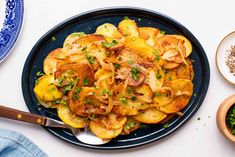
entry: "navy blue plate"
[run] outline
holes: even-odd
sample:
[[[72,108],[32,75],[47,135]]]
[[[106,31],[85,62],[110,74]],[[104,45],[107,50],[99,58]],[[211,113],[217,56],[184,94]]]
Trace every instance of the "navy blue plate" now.
[[[159,124],[157,125],[151,125],[148,127],[137,130],[129,135],[123,136],[119,136],[108,143],[104,145],[96,146],[85,144],[79,141],[73,136],[69,130],[50,128],[44,128],[54,135],[68,142],[84,147],[100,149],[118,149],[134,147],[149,143],[163,138],[171,134],[179,128],[195,114],[204,99],[208,88],[210,76],[210,71],[208,61],[205,53],[201,45],[191,32],[179,23],[168,17],[159,13],[139,8],[106,8],[108,9],[97,10],[84,13],[71,18],[61,23],[50,30],[42,37],[39,40],[32,49],[25,63],[22,76],[22,85],[23,95],[28,108],[31,112],[52,118],[59,119],[54,109],[39,108],[37,105],[37,100],[33,91],[34,85],[37,78],[36,74],[38,71],[42,71],[43,61],[50,51],[59,47],[62,47],[63,42],[70,33],[82,31],[88,34],[95,32],[97,26],[108,22],[116,25],[126,16],[136,21],[139,26],[150,26],[159,28],[169,34],[181,34],[187,37],[191,42],[193,46],[193,51],[189,58],[195,60],[194,65],[195,77],[193,81],[194,85],[194,94],[189,103],[183,111],[184,115],[180,117],[176,117],[170,120],[168,129]]]

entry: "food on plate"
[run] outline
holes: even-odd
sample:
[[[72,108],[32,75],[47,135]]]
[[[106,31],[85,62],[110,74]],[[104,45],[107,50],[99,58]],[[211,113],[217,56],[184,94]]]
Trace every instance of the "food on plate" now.
[[[182,35],[168,34],[158,28],[150,27],[139,27],[135,21],[126,17],[116,26],[109,23],[105,23],[97,27],[94,34],[86,34],[83,32],[75,32],[69,35],[65,40],[63,46],[52,51],[46,56],[43,66],[43,72],[36,73],[39,77],[35,84],[34,92],[41,105],[48,108],[56,108],[59,118],[66,124],[75,128],[82,128],[89,127],[92,132],[98,137],[102,139],[109,139],[117,137],[119,135],[126,135],[138,129],[143,125],[148,124],[160,124],[168,122],[173,115],[182,115],[181,111],[188,104],[193,93],[193,85],[192,81],[194,77],[193,62],[188,57],[192,51],[192,46],[189,40]]]

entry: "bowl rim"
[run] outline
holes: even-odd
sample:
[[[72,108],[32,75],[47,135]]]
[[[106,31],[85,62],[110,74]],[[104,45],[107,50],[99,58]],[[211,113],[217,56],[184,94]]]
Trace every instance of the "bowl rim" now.
[[[234,105],[235,105],[235,94],[234,94],[228,97],[223,101],[218,109],[216,119],[217,125],[219,130],[226,138],[235,143],[235,135],[232,134],[229,127],[227,126],[226,119],[227,113],[230,108]]]
[[[219,68],[218,57],[219,49],[224,41],[225,41],[225,39],[234,33],[235,33],[235,30],[225,35],[219,43],[216,49],[215,61],[216,65],[217,68],[221,76],[228,82],[234,85],[235,85],[235,82],[233,82],[228,79],[227,78],[222,72],[223,71]]]

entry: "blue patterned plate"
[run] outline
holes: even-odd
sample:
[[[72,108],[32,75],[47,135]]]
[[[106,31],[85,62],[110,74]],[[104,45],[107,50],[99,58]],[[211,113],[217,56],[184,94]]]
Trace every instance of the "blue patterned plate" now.
[[[161,124],[153,125],[149,125],[148,127],[139,129],[129,135],[123,136],[121,135],[106,144],[98,146],[86,144],[79,141],[72,134],[69,130],[56,128],[44,128],[54,135],[70,143],[80,146],[99,149],[118,149],[134,147],[149,143],[163,138],[173,133],[189,120],[199,108],[206,94],[208,88],[210,76],[210,71],[208,61],[205,53],[201,45],[191,32],[185,28],[185,27],[174,20],[162,14],[155,12],[137,8],[113,8],[109,9],[105,9],[88,12],[71,18],[65,21],[48,31],[33,47],[25,63],[22,75],[22,89],[25,101],[28,108],[31,112],[59,120],[55,109],[49,109],[42,107],[39,108],[37,104],[37,100],[33,91],[34,85],[37,78],[36,73],[41,70],[42,72],[43,62],[48,53],[54,49],[62,46],[65,39],[72,32],[80,31],[89,34],[94,32],[98,26],[106,22],[116,25],[126,16],[136,21],[139,26],[148,26],[157,27],[169,34],[181,34],[187,37],[191,42],[193,46],[193,51],[189,58],[194,59],[194,66],[195,76],[193,81],[194,85],[194,95],[187,106],[182,110],[183,116],[175,117],[169,121],[169,127],[165,128]]]
[[[23,20],[24,12],[23,0],[0,0],[0,45],[0,62],[4,60],[10,52],[14,46],[19,35],[22,25]]]

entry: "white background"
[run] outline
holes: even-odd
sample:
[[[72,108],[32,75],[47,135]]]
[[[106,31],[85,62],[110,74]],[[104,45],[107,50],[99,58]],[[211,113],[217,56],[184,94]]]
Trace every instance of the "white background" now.
[[[23,98],[21,88],[21,75],[24,63],[28,54],[33,46],[40,37],[51,28],[60,22],[72,16],[91,9],[114,6],[131,6],[142,7],[154,10],[170,16],[184,25],[196,36],[204,48],[209,59],[211,70],[211,77],[210,84],[207,95],[201,107],[194,117],[175,133],[171,136],[159,142],[157,142],[133,149],[118,151],[97,151],[86,149],[66,143],[52,135],[39,126],[11,121],[10,120],[0,119],[0,127],[15,130],[25,135],[39,146],[45,152],[50,156],[54,157],[69,156],[94,156],[98,157],[115,156],[130,157],[149,156],[172,157],[178,156],[185,157],[204,157],[208,156],[219,157],[232,157],[235,153],[235,149],[234,144],[230,142],[221,135],[217,129],[215,118],[217,109],[222,100],[233,93],[235,88],[224,80],[219,74],[216,68],[215,59],[215,54],[217,46],[222,38],[227,34],[235,29],[235,14],[234,10],[235,4],[234,0],[171,0],[83,0],[25,0],[25,16],[23,30],[16,46],[11,53],[0,65],[0,104],[26,111],[28,111]],[[200,117],[200,122],[196,119]]]

